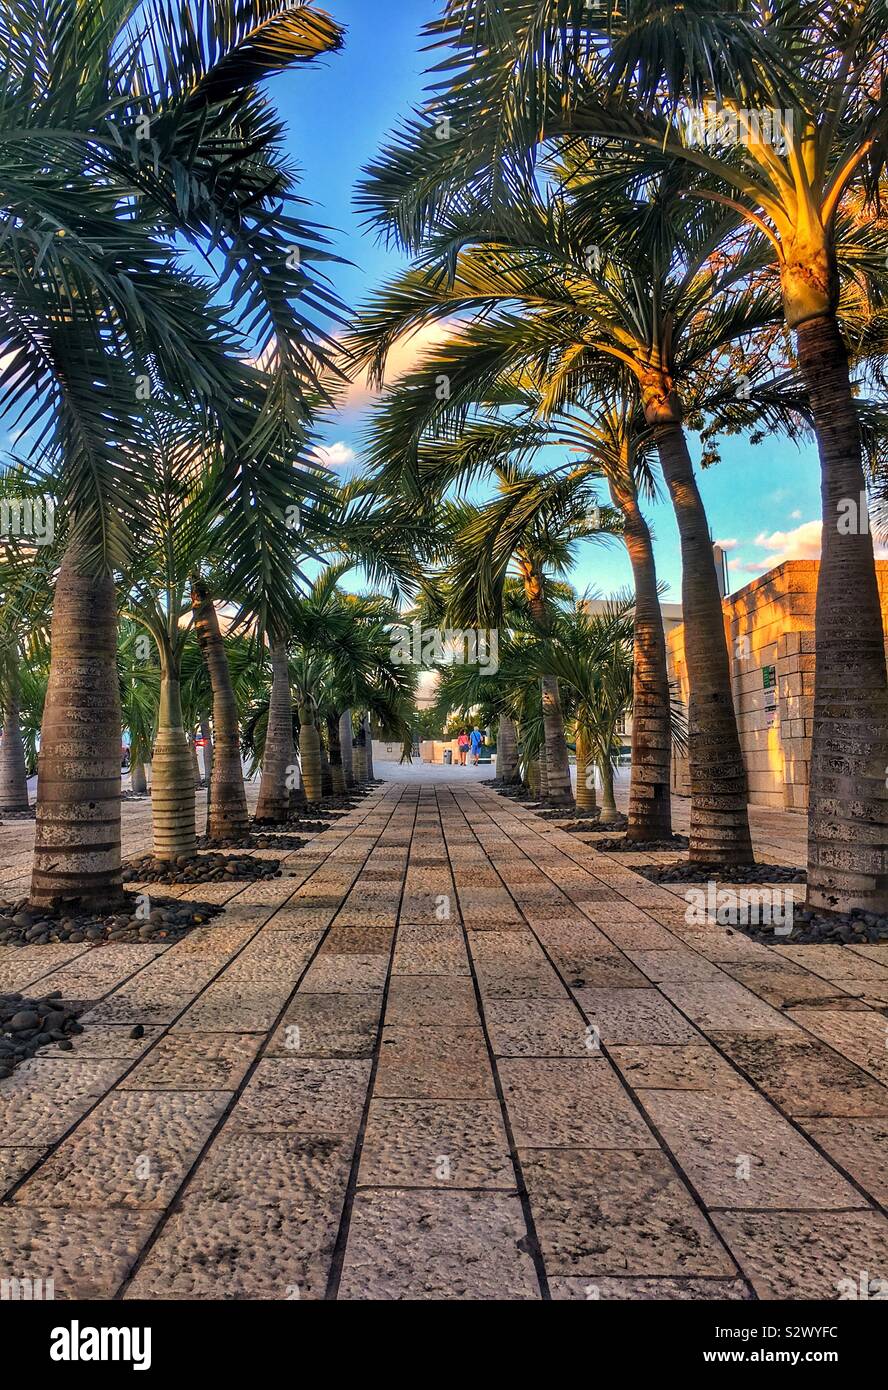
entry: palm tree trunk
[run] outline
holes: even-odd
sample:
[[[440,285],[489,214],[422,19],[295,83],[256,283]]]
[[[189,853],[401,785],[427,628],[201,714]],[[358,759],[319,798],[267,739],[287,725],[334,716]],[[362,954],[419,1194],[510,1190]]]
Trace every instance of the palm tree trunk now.
[[[29,805],[26,762],[19,716],[19,699],[17,670],[11,672],[10,688],[4,713],[3,736],[0,745],[0,812],[27,810]]]
[[[548,783],[547,752],[545,738],[540,747],[537,762],[537,793],[541,801],[546,801],[548,797]]]
[[[131,762],[130,774],[131,790],[135,795],[146,795],[148,790],[146,768],[143,762]]]
[[[639,506],[634,487],[621,480],[610,483],[611,497],[624,518],[624,539],[633,574],[635,595],[633,671],[632,754],[627,839],[640,842],[664,839],[671,835],[671,737],[670,694],[665,637],[650,530]]]
[[[353,754],[353,731],[351,710],[347,709],[341,716],[339,723],[339,741],[341,749],[343,776],[346,789],[354,785]]]
[[[564,723],[557,678],[548,676],[541,680],[545,746],[545,790],[543,786],[542,758],[541,763],[541,797],[555,805],[573,805],[573,799],[568,752],[564,729]],[[542,576],[529,561],[520,556],[519,561],[526,595],[534,623],[541,636],[546,637],[550,631],[550,616],[544,597]]]
[[[578,728],[576,736],[576,802],[578,810],[589,812],[594,811],[597,805],[594,770],[594,765],[590,758],[588,742],[582,730]]]
[[[319,746],[321,769],[321,776],[322,794],[324,797],[331,796],[333,792],[332,772],[330,765],[329,757],[323,736],[319,728]]]
[[[619,813],[615,802],[614,787],[613,767],[609,759],[603,758],[599,765],[599,771],[602,782],[602,790],[601,811],[599,819],[599,824],[606,824],[611,823],[619,819]]]
[[[353,740],[353,767],[355,783],[359,785],[367,782],[366,729],[363,718],[359,713],[356,735],[355,733]]]
[[[199,724],[200,732],[203,743],[203,760],[204,780],[208,788],[211,784],[213,763],[213,747],[209,719],[203,716]]]
[[[313,711],[303,706],[300,710],[300,742],[302,781],[307,802],[316,805],[322,799],[322,777],[319,733],[314,721]]]
[[[728,865],[753,863],[747,804],[747,781],[734,708],[723,612],[707,521],[682,426],[676,422],[661,424],[657,437],[659,457],[676,516],[681,544],[684,636],[689,688],[688,726],[691,791],[690,860]]]
[[[51,665],[42,725],[39,757],[35,845],[30,902],[45,907],[77,902],[93,910],[111,910],[124,905],[121,864],[121,712],[116,658],[117,610],[114,579],[78,573],[79,549],[74,543],[65,552],[55,589],[51,637]]]
[[[272,678],[266,735],[259,795],[254,818],[259,823],[273,823],[286,821],[290,810],[291,789],[287,780],[292,781],[296,762],[293,733],[292,700],[286,642],[274,640],[270,647]]]
[[[340,739],[340,720],[335,713],[327,714],[327,732],[329,748],[329,760],[331,776],[332,793],[337,796],[345,795],[346,788],[343,769],[342,750]]]
[[[529,761],[526,768],[526,783],[528,790],[534,797],[538,796],[538,792],[540,780],[540,762],[538,758]]]
[[[195,790],[200,788],[202,784],[201,771],[197,752],[196,737],[194,733],[187,734],[187,740],[190,751],[193,782]]]
[[[369,712],[363,715],[363,720],[365,735],[365,742],[366,774],[368,782],[374,780],[374,772],[372,742],[372,728]]]
[[[517,735],[514,721],[508,716],[501,713],[498,722],[497,753],[497,781],[499,785],[513,785],[519,782]]]
[[[207,833],[212,839],[243,838],[249,831],[249,821],[241,761],[237,707],[226,653],[215,608],[205,585],[198,580],[192,584],[192,605],[197,639],[207,667],[213,693],[213,719],[215,742],[212,780],[208,803]]]
[[[190,744],[183,725],[179,675],[162,667],[158,727],[152,758],[152,821],[154,856],[162,860],[174,860],[181,856],[190,857],[196,853],[195,809],[194,745]]]
[[[844,912],[856,908],[879,913],[888,912],[888,688],[883,630],[871,532],[868,521],[858,419],[849,379],[847,355],[833,314],[807,319],[796,328],[799,366],[809,394],[820,456],[823,529],[817,592],[812,746],[810,764],[808,842],[808,903],[815,908]]]

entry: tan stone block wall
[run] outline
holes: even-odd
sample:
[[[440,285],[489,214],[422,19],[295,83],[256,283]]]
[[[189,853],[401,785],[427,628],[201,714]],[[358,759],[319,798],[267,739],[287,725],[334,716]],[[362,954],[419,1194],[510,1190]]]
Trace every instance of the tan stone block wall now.
[[[732,684],[739,731],[748,776],[750,803],[802,811],[806,809],[813,719],[814,671],[814,617],[818,564],[814,561],[791,561],[774,569],[724,601],[725,621],[732,662]],[[666,636],[670,678],[678,681],[684,701],[688,696],[683,627],[676,628]],[[691,794],[687,758],[673,758],[673,790],[678,796]],[[888,650],[888,561],[876,562],[883,620]],[[762,668],[775,666],[777,686],[776,707],[766,699]]]

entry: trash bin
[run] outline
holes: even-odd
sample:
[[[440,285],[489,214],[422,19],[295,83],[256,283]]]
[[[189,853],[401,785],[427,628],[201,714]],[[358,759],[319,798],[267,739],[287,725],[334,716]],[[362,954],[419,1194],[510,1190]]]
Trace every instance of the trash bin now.
[[[452,764],[452,749],[449,748],[444,750],[443,754],[444,764],[448,765]]]

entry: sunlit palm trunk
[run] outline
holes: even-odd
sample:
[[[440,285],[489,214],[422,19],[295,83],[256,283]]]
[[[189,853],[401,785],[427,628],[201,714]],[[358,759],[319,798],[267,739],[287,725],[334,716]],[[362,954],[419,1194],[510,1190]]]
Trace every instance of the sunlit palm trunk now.
[[[812,906],[845,912],[854,908],[888,912],[888,690],[883,629],[871,533],[867,518],[858,420],[850,384],[847,356],[833,315],[821,315],[797,326],[798,361],[809,395],[815,423],[822,473],[822,548],[817,590],[813,731],[810,770],[808,840],[808,901]]]
[[[332,793],[337,796],[344,796],[346,788],[343,769],[342,750],[340,739],[340,718],[334,713],[327,715],[326,719],[329,753]]]
[[[372,727],[369,713],[365,713],[363,717],[365,740],[366,776],[369,781],[374,780],[375,775],[373,761],[372,738]]]
[[[349,709],[342,714],[339,721],[339,740],[340,744],[343,774],[346,789],[354,785],[353,754],[353,731],[351,710]]]
[[[537,758],[532,760],[527,764],[526,773],[526,784],[528,789],[532,796],[539,796],[540,774],[540,760]]]
[[[681,542],[684,637],[689,689],[688,723],[691,791],[690,860],[734,865],[753,862],[747,807],[747,782],[734,708],[722,605],[707,521],[681,424],[663,424],[658,432],[659,457],[675,512]]]
[[[241,761],[237,707],[226,653],[215,608],[205,586],[196,582],[192,588],[192,605],[196,635],[208,670],[213,696],[213,718],[215,741],[212,781],[208,801],[207,833],[213,838],[240,838],[248,833],[249,821]]]
[[[519,782],[517,735],[514,721],[508,715],[500,714],[498,723],[497,746],[497,762],[496,766],[497,780],[501,785],[512,785]]]
[[[29,807],[26,761],[19,716],[19,701],[16,675],[13,671],[4,715],[2,740],[0,744],[0,811],[14,811],[25,810]]]
[[[625,543],[633,574],[635,595],[633,669],[632,752],[627,838],[641,842],[662,839],[671,835],[671,740],[670,695],[665,638],[650,531],[638,504],[634,488],[615,482],[610,486],[613,503],[623,514]]]
[[[171,860],[183,856],[192,856],[196,852],[194,750],[188,739],[183,724],[179,676],[162,668],[158,728],[152,756],[152,821],[154,854],[158,859]]]
[[[144,763],[140,762],[132,762],[130,772],[130,781],[131,791],[137,795],[146,795],[148,789],[146,768]]]
[[[612,823],[620,817],[615,801],[613,767],[609,760],[605,758],[599,763],[599,771],[602,782],[601,810],[598,823],[605,824]]]
[[[594,765],[591,759],[587,740],[581,729],[577,729],[576,740],[576,803],[579,810],[587,812],[594,811],[597,805],[596,796]]]
[[[319,803],[322,798],[322,774],[319,732],[314,722],[313,712],[303,705],[300,709],[300,742],[302,781],[307,802],[313,804]]]
[[[117,619],[115,586],[111,578],[77,574],[78,554],[72,545],[63,559],[55,590],[52,625],[50,673],[42,724],[39,758],[35,846],[30,900],[38,907],[77,901],[92,909],[116,908],[123,904],[121,861],[121,715],[116,657]]]
[[[259,795],[255,813],[255,821],[269,823],[285,821],[289,813],[292,771],[296,762],[293,738],[292,701],[286,644],[282,641],[274,641],[270,648],[272,680]]]

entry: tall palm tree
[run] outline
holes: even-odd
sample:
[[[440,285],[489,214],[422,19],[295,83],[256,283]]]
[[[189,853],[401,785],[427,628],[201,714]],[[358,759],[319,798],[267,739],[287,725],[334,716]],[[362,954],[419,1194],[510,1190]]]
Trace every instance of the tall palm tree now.
[[[363,195],[367,206],[406,242],[418,245],[444,206],[462,207],[469,187],[490,206],[528,176],[539,153],[559,140],[597,139],[603,159],[615,141],[638,153],[647,171],[668,159],[682,165],[689,194],[723,205],[760,234],[777,268],[785,323],[796,335],[798,366],[808,391],[822,466],[823,538],[817,597],[815,695],[810,779],[808,898],[816,908],[888,907],[888,787],[888,684],[872,538],[868,522],[860,414],[849,367],[849,339],[841,324],[842,235],[855,200],[878,207],[888,131],[888,98],[884,81],[885,11],[881,0],[799,0],[791,4],[701,0],[684,10],[647,0],[587,7],[576,0],[547,0],[503,5],[497,0],[450,0],[433,28],[435,39],[463,50],[447,64],[452,78],[434,92],[435,118],[456,135],[435,149],[428,112],[402,127],[371,174]],[[852,267],[859,280],[885,273],[880,230],[871,223],[873,252]],[[721,109],[715,139],[696,135],[706,104]],[[853,505],[858,524],[846,524]]]
[[[269,448],[283,445],[303,396],[298,381],[311,372],[324,348],[313,342],[306,309],[329,311],[330,293],[307,272],[311,261],[326,256],[316,237],[286,210],[272,226],[270,210],[293,205],[293,174],[279,156],[279,129],[257,85],[268,74],[339,46],[340,30],[321,12],[267,0],[194,9],[183,1],[84,7],[76,0],[11,0],[0,17],[0,134],[8,152],[0,208],[0,318],[5,346],[0,382],[6,407],[28,440],[34,459],[54,470],[54,490],[71,517],[70,543],[59,570],[53,609],[52,660],[42,734],[32,901],[41,906],[76,898],[98,908],[121,902],[119,708],[116,663],[114,574],[144,513],[138,470],[132,465],[154,392],[163,389],[218,419],[222,407],[252,393],[266,402],[260,434],[229,451],[224,487],[265,499],[261,462]],[[275,339],[275,358],[266,371],[248,372],[238,358],[243,338],[234,338],[209,286],[180,265],[177,234],[224,256],[233,290],[229,323],[251,328],[260,353]],[[282,264],[282,241],[302,255]],[[238,526],[230,507],[224,525],[235,535]]]

